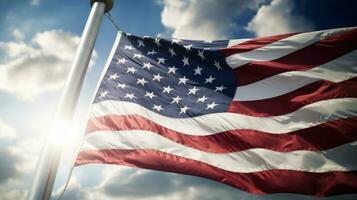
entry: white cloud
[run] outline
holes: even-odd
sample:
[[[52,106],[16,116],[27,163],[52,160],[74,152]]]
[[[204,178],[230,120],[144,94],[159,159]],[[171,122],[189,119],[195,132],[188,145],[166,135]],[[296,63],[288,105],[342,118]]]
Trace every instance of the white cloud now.
[[[0,61],[0,90],[15,94],[22,99],[27,100],[31,99],[37,95],[47,91],[57,90],[62,87],[68,72],[71,66],[71,63],[78,45],[80,38],[77,36],[62,30],[50,30],[38,33],[37,33],[29,43],[11,41],[9,42],[0,42],[0,51],[2,50],[5,54],[4,59]],[[92,65],[97,56],[94,51],[91,62]]]
[[[6,140],[10,140],[16,138],[16,133],[15,129],[10,126],[0,119],[0,140],[2,141]]]
[[[30,3],[31,5],[38,6],[40,5],[40,0],[31,0]]]
[[[16,167],[16,165],[21,159],[20,157],[12,152],[11,151],[7,146],[3,147],[0,147],[0,156],[1,160],[0,165],[0,184],[5,184],[10,180],[15,178],[18,177],[19,173]]]
[[[123,200],[178,200],[215,200],[219,199],[230,200],[234,200],[238,199],[243,200],[284,200],[288,199],[311,200],[320,200],[320,198],[311,196],[284,193],[265,195],[256,195],[241,191],[232,187],[203,178],[149,170],[131,168],[122,166],[110,165],[86,165],[75,169],[66,192],[64,194],[63,199],[79,200],[84,199]],[[349,200],[356,199],[356,195],[343,195],[328,198],[330,200]],[[89,183],[92,176],[97,176],[95,183]],[[77,176],[80,171],[87,173],[80,175],[84,177]],[[56,193],[58,195],[63,188],[59,188]]]
[[[257,9],[259,5],[264,1],[262,0],[243,0],[239,1],[235,0],[203,0],[164,0],[160,2],[164,7],[161,16],[162,24],[167,28],[167,32],[158,35],[167,35],[171,37],[190,39],[202,39],[207,40],[222,39],[230,37],[232,31],[237,25],[237,21],[236,17],[243,13],[245,11],[251,9]]]
[[[24,199],[30,186],[36,163],[42,145],[41,145],[45,135],[36,132],[35,134],[18,136],[14,139],[10,140],[4,140],[0,136],[0,142],[4,142],[0,146],[0,156],[1,160],[0,165],[0,200],[20,199]],[[4,132],[11,132],[11,138],[14,137],[12,135],[16,135],[15,130],[7,125],[0,125],[0,133]]]
[[[83,197],[86,193],[86,199],[124,200],[130,199],[135,200],[164,200],[168,199],[175,200],[179,200],[183,199],[190,200],[213,200],[220,199],[231,200],[244,198],[247,195],[231,187],[205,179],[191,176],[178,175],[171,173],[160,172],[148,170],[130,168],[112,165],[102,165],[102,168],[97,167],[92,169],[94,174],[101,174],[101,178],[98,180],[97,185],[88,186],[88,174],[86,178],[81,177],[77,177],[77,172],[73,175],[68,188],[69,193],[64,192],[64,199],[83,199]],[[75,170],[75,172],[86,171],[87,166],[83,166]],[[62,188],[56,192],[58,195]],[[74,194],[79,194],[76,196],[72,195]]]
[[[44,135],[36,134],[34,134],[30,136],[32,137],[25,137],[18,140],[8,147],[9,151],[14,155],[20,158],[16,164],[15,165],[17,170],[23,174],[30,174],[35,171],[35,168],[36,162],[40,153],[44,139]]]
[[[25,36],[24,35],[19,29],[13,29],[11,32],[12,36],[16,39],[14,40],[23,40]]]
[[[246,27],[249,31],[253,32],[258,36],[265,36],[283,33],[303,31],[308,31],[313,29],[312,23],[302,16],[295,15],[292,11],[294,7],[294,2],[290,0],[273,0],[269,5],[265,5],[261,6],[256,14]]]
[[[4,189],[4,191],[0,189],[0,200],[13,200],[18,199],[16,200],[24,199],[26,198],[27,192],[23,190],[17,190],[5,191]]]

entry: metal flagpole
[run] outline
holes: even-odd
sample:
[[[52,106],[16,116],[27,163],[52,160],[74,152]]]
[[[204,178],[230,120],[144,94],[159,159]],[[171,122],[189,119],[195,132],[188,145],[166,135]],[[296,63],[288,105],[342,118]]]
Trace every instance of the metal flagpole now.
[[[89,0],[92,7],[84,29],[81,38],[78,48],[61,97],[55,119],[55,124],[60,125],[64,122],[69,124],[72,120],[76,106],[83,83],[98,32],[104,13],[110,11],[113,6],[113,0]],[[27,200],[46,200],[50,199],[62,150],[62,145],[57,145],[53,138],[54,137],[58,137],[57,135],[62,133],[60,131],[55,129],[61,127],[53,126],[54,130],[47,135],[46,142],[43,148],[39,159],[37,165],[30,192],[28,193]]]

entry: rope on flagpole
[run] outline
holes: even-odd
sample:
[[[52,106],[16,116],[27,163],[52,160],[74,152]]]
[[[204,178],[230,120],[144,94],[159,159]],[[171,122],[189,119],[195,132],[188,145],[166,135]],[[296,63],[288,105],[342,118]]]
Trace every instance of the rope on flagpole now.
[[[109,13],[111,12],[107,12],[106,11],[105,16],[113,25],[117,30],[117,31],[121,31],[118,25],[117,24],[114,20],[111,14]]]
[[[74,167],[75,166],[72,166],[69,173],[68,177],[64,186],[64,187],[59,195],[58,194],[56,199],[58,200],[61,200],[64,194],[68,187],[70,181],[70,177],[71,178]]]

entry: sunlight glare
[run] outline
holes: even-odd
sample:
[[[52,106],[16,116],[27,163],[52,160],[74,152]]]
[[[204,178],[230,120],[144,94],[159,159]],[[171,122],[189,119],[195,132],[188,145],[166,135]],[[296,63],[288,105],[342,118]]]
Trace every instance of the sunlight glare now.
[[[59,121],[53,124],[51,131],[52,130],[50,134],[50,143],[58,145],[65,145],[70,143],[74,140],[77,129],[73,124],[73,123],[66,121]]]

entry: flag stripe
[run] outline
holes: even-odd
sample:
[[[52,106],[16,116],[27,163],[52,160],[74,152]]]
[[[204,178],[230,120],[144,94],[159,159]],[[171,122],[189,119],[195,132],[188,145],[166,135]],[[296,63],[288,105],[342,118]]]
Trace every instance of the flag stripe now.
[[[80,153],[75,163],[77,166],[89,163],[103,163],[116,164],[149,169],[193,175],[207,178],[230,185],[234,187],[251,193],[258,194],[274,193],[278,192],[287,193],[297,193],[320,196],[326,196],[347,193],[354,193],[357,189],[357,171],[342,172],[338,171],[322,173],[312,173],[299,171],[281,170],[273,170],[251,173],[235,173],[226,171],[212,166],[205,163],[153,150],[122,150],[114,149],[112,150],[105,150],[85,151]]]
[[[289,152],[278,152],[260,148],[255,148],[237,152],[224,153],[220,154],[201,151],[172,141],[168,139],[150,131],[138,130],[130,130],[128,131],[102,131],[89,134],[85,136],[85,141],[82,146],[81,151],[110,149],[127,149],[125,150],[146,149],[155,150],[178,156],[203,162],[208,164],[231,172],[248,173],[274,169],[281,169],[303,171],[313,172],[344,171],[357,170],[357,157],[354,155],[357,150],[357,142],[348,143],[331,149],[320,152],[301,150]]]
[[[240,151],[252,148],[263,148],[275,151],[285,152],[299,150],[319,151],[324,150],[355,141],[357,140],[357,118],[346,119],[330,121],[317,126],[288,133],[279,135],[251,130],[235,130],[227,131],[207,136],[196,136],[184,134],[159,125],[143,117],[135,115],[126,115],[124,116],[110,115],[90,119],[87,126],[86,134],[90,134],[94,132],[106,131],[140,130],[153,132],[169,139],[177,143],[203,151],[214,153],[223,153]]]
[[[334,60],[314,68],[310,69],[306,71],[293,71],[281,73],[247,85],[237,87],[236,92],[234,97],[234,101],[252,101],[266,99],[280,96],[293,91],[311,83],[321,80],[325,80],[333,82],[339,82],[350,79],[356,77],[357,73],[357,49],[347,54]]]
[[[227,47],[232,47],[238,45],[247,41],[253,40],[255,39],[249,38],[245,38],[243,39],[232,39],[228,41],[228,43]],[[226,49],[228,48],[223,48]]]
[[[244,41],[240,40],[239,39],[236,43],[235,40],[234,40],[228,44],[228,48],[223,48],[222,51],[225,57],[227,57],[234,54],[241,53],[249,51],[260,48],[267,45],[289,37],[297,34],[299,33],[287,33],[289,34],[284,34],[272,36],[258,38],[245,40]]]
[[[191,135],[209,135],[230,130],[243,129],[249,129],[277,134],[282,134],[314,126],[333,120],[353,117],[357,115],[357,98],[342,98],[340,99],[335,99],[325,100],[310,104],[286,115],[265,118],[249,116],[236,113],[215,113],[189,118],[172,118],[160,115],[137,104],[129,102],[111,101],[106,101],[94,104],[92,106],[90,114],[90,118],[102,116],[110,114],[119,115],[138,115],[143,116],[164,127],[183,133]],[[209,126],[203,126],[209,121]]]
[[[241,53],[233,54],[225,58],[228,65],[234,69],[239,68],[251,62],[256,61],[272,61],[293,53],[296,51],[313,44],[335,35],[342,34],[347,31],[352,29],[350,28],[343,28],[339,29],[334,29],[323,31],[310,32],[294,35],[290,37],[285,38],[251,51]]]
[[[250,62],[234,70],[237,77],[237,84],[240,86],[247,85],[280,73],[291,71],[304,71],[328,62],[356,49],[357,47],[357,29],[341,32],[337,34],[329,36],[322,40],[316,43],[274,60],[264,61],[259,61],[259,60]],[[284,49],[279,50],[284,52]]]
[[[335,83],[327,81],[320,81],[312,83],[289,93],[274,98],[252,101],[232,101],[228,108],[228,111],[257,117],[266,117],[282,115],[292,112],[300,108],[309,104],[323,100],[338,98],[343,98],[350,97],[357,98],[357,78],[352,78],[354,79],[347,80],[340,83]]]

